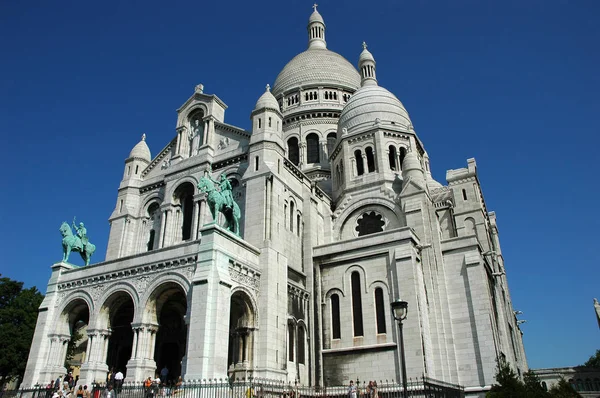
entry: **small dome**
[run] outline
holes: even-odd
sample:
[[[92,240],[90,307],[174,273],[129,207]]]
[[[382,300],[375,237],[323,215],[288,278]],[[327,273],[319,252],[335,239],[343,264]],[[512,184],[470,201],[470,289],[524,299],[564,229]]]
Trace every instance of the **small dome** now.
[[[309,24],[315,22],[319,22],[324,24],[324,21],[320,13],[315,9],[309,19]]]
[[[357,90],[360,86],[361,79],[356,69],[342,56],[326,49],[318,49],[312,48],[301,53],[294,57],[283,69],[277,77],[273,89],[274,96],[278,96],[290,90],[301,86],[305,87],[318,86],[316,85]]]
[[[262,109],[268,108],[276,110],[279,110],[279,105],[276,99],[270,91],[270,85],[267,84],[265,92],[261,96],[258,100],[255,106],[254,111]]]
[[[411,123],[408,113],[396,96],[384,88],[376,85],[362,86],[350,99],[342,111],[338,124],[338,133],[340,133],[344,127],[349,132],[358,127],[380,123],[384,125],[394,125],[398,127],[408,129]],[[338,138],[343,135],[338,134]]]
[[[151,161],[151,154],[148,146],[145,141],[146,135],[144,134],[143,133],[141,141],[134,146],[129,155],[129,158],[138,158],[146,161],[149,162]]]

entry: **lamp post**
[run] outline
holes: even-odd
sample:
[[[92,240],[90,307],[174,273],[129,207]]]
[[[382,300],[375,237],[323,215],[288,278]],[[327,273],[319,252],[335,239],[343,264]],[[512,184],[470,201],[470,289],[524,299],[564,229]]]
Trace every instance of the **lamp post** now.
[[[398,323],[399,329],[399,338],[401,358],[401,366],[403,389],[403,397],[408,398],[407,384],[406,367],[405,353],[404,349],[403,328],[403,321],[406,319],[408,310],[408,302],[398,300],[391,303],[392,312],[395,319]]]

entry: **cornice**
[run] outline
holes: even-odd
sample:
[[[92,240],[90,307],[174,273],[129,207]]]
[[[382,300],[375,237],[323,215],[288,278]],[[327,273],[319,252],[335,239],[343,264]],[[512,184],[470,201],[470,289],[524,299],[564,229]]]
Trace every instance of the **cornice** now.
[[[145,177],[156,165],[160,163],[160,162],[168,153],[172,147],[176,144],[177,138],[178,137],[174,137],[169,144],[167,144],[151,162],[141,173],[141,177]]]
[[[92,288],[106,283],[121,280],[128,280],[133,276],[140,275],[148,275],[158,273],[168,269],[186,270],[189,277],[193,276],[195,269],[195,264],[197,259],[197,255],[188,255],[173,259],[155,263],[136,266],[108,272],[101,272],[95,275],[81,278],[81,279],[60,283],[57,286],[59,292],[64,291],[71,290],[82,287],[88,287]],[[73,270],[65,271],[63,275],[67,275],[89,269],[85,267],[81,267]]]
[[[139,188],[139,190],[140,194],[162,187],[166,185],[165,181],[158,181],[158,182],[148,185]]]
[[[247,138],[250,137],[251,133],[241,128],[221,122],[219,122],[215,120],[215,128],[217,128],[237,134],[243,136]]]
[[[232,164],[236,164],[244,162],[247,162],[248,156],[249,155],[245,153],[217,162],[213,163],[211,166],[213,171],[217,170],[230,165]]]

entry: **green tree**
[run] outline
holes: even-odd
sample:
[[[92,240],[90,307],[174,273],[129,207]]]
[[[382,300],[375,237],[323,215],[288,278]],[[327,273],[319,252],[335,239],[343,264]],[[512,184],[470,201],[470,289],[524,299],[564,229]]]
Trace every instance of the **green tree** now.
[[[16,377],[22,377],[24,372],[36,324],[39,307],[43,299],[43,295],[34,287],[27,289],[23,289],[23,283],[4,277],[0,277],[0,390],[4,387],[5,383]]]
[[[598,350],[597,350],[595,354],[590,357],[587,362],[585,362],[583,366],[598,368],[600,368],[600,349]]]
[[[486,393],[486,398],[518,398],[526,396],[525,393],[525,387],[516,374],[507,362],[499,359],[497,366],[497,372],[495,377],[497,384],[493,385],[489,392]]]
[[[534,372],[530,370],[530,371],[523,373],[523,380],[525,392],[525,396],[529,398],[539,398],[550,397],[550,394],[542,388],[541,382],[538,376]]]
[[[572,386],[562,377],[557,384],[553,386],[550,390],[551,397],[556,398],[582,398],[580,394],[578,394]]]

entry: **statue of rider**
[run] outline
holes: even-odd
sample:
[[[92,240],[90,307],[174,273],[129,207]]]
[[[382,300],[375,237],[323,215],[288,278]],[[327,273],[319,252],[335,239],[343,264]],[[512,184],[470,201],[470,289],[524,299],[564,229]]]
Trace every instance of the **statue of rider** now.
[[[233,207],[234,202],[232,194],[232,186],[230,182],[226,177],[225,173],[221,173],[220,177],[220,181],[217,181],[212,178],[212,168],[210,163],[205,171],[205,176],[209,179],[215,184],[219,186],[221,194],[224,200],[224,205],[230,208],[234,208]]]
[[[78,236],[81,240],[82,244],[82,248],[86,248],[85,247],[89,241],[88,237],[87,236],[87,230],[85,227],[83,222],[79,222],[79,228],[75,223],[75,219],[72,224],[74,229],[76,230],[77,237]]]
[[[221,193],[225,201],[225,205],[231,208],[233,208],[233,202],[234,202],[232,194],[232,186],[230,182],[226,176],[223,172],[220,177],[220,180],[219,185]]]

